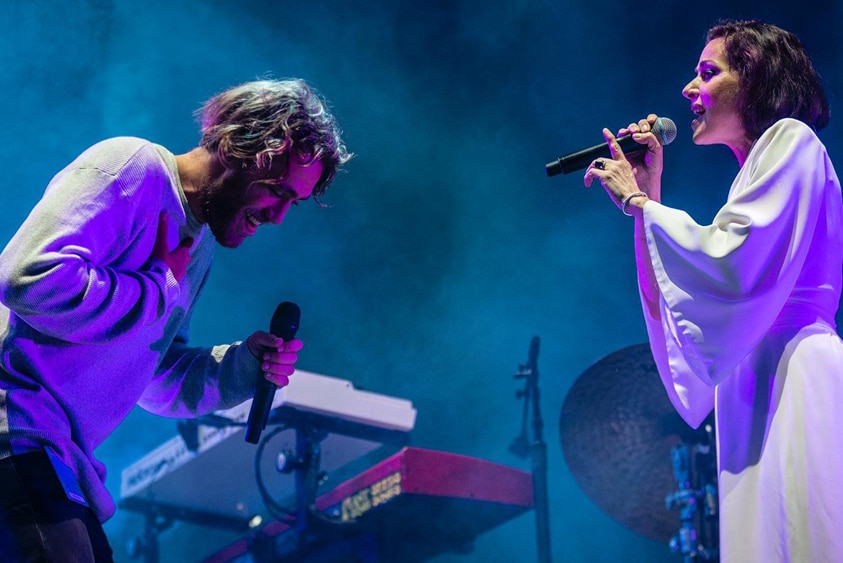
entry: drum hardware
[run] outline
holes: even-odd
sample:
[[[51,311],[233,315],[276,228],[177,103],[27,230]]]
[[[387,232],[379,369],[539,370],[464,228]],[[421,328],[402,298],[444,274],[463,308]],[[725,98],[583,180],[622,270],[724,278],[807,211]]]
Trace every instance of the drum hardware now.
[[[713,414],[706,419],[699,429],[693,429],[682,420],[670,402],[662,385],[649,345],[645,343],[618,350],[595,363],[578,377],[565,397],[560,418],[560,441],[568,469],[584,493],[606,514],[633,532],[663,543],[695,560],[716,561],[718,555],[716,474],[713,432]],[[703,525],[693,526],[696,517],[701,517]]]

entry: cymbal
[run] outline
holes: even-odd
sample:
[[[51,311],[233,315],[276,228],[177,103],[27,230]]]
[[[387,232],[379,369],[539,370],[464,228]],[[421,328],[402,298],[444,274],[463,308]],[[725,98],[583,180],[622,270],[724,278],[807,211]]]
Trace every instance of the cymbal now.
[[[681,443],[688,445],[705,444],[709,441],[704,429],[708,421],[695,431],[679,417],[669,400],[661,382],[648,344],[638,344],[616,351],[591,366],[576,381],[566,396],[560,418],[560,439],[566,462],[578,485],[602,511],[635,533],[666,543],[682,528],[679,509],[667,510],[665,497],[679,489],[673,470],[671,449]]]

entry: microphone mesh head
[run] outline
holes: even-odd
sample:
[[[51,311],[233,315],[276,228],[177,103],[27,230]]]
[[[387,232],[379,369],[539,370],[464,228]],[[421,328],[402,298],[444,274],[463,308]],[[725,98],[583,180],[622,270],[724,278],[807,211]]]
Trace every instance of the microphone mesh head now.
[[[270,333],[276,336],[281,337],[284,341],[288,341],[294,338],[300,324],[301,312],[298,304],[286,301],[278,305],[272,317],[270,324]]]
[[[665,117],[661,117],[656,120],[652,131],[662,145],[668,145],[677,137],[677,129],[675,123],[670,119]]]

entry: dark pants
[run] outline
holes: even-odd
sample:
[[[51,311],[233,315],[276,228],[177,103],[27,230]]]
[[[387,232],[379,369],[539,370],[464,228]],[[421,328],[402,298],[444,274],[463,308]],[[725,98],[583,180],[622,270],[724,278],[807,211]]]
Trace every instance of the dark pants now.
[[[113,562],[111,547],[100,523],[91,509],[68,499],[60,482],[45,452],[39,451],[0,459],[0,563],[28,562],[92,563]]]

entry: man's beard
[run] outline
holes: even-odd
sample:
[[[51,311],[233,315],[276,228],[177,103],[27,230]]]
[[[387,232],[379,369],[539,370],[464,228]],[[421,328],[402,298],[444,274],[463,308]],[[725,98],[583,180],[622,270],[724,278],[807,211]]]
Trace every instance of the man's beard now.
[[[236,223],[235,218],[242,210],[242,187],[233,185],[232,181],[222,182],[205,186],[202,190],[202,194],[200,198],[205,221],[214,237],[221,246],[229,248],[235,248],[243,242],[243,237],[232,231]]]

